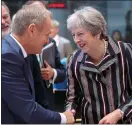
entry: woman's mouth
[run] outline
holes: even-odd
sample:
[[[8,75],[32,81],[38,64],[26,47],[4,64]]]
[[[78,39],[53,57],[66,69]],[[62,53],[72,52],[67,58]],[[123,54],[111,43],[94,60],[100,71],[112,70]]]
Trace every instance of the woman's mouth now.
[[[84,44],[79,44],[79,47],[82,48],[86,45]]]

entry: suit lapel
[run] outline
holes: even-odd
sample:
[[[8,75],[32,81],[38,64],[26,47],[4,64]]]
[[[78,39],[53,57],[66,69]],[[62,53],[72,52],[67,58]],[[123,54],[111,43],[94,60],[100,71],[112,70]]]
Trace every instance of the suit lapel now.
[[[23,57],[23,55],[20,47],[19,46],[10,35],[10,34],[6,37],[5,38],[6,42],[16,51],[19,56],[21,56],[22,59]]]
[[[33,96],[35,97],[34,86],[34,82],[31,70],[30,61],[31,61],[30,56],[29,56],[25,58],[25,62],[24,69],[26,79],[28,82],[30,86],[30,90],[31,90]]]
[[[29,86],[33,95],[34,95],[34,84],[32,75],[30,67],[30,64],[26,62],[25,61],[24,68],[24,74],[26,79],[30,86]],[[20,47],[19,46],[10,35],[10,34],[6,37],[5,38],[6,42],[13,48],[20,57],[20,58],[24,59],[24,57]]]

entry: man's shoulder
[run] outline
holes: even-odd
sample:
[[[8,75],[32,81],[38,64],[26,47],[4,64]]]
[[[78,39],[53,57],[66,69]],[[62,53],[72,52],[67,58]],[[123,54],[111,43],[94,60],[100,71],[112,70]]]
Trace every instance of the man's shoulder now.
[[[6,40],[2,40],[2,47],[1,56],[2,62],[5,61],[3,62],[8,61],[8,63],[10,59],[10,62],[19,62],[25,59],[23,58],[24,59],[21,58],[22,56],[14,50],[11,46]]]
[[[12,48],[8,42],[4,39],[3,41],[2,39],[2,54],[4,54],[8,53],[12,51]]]

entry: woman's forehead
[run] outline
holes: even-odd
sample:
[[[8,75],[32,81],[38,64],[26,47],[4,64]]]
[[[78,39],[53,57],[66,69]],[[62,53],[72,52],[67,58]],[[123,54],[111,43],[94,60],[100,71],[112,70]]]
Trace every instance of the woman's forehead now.
[[[78,27],[73,27],[72,29],[71,27],[71,32],[86,32],[86,29]]]

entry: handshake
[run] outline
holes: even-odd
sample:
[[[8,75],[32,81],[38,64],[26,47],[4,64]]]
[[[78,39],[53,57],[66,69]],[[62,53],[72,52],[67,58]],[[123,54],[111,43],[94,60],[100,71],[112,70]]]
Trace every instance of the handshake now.
[[[74,117],[75,113],[75,110],[70,110],[72,111],[67,111],[63,113],[66,117],[67,121],[66,124],[73,124],[75,121]]]

